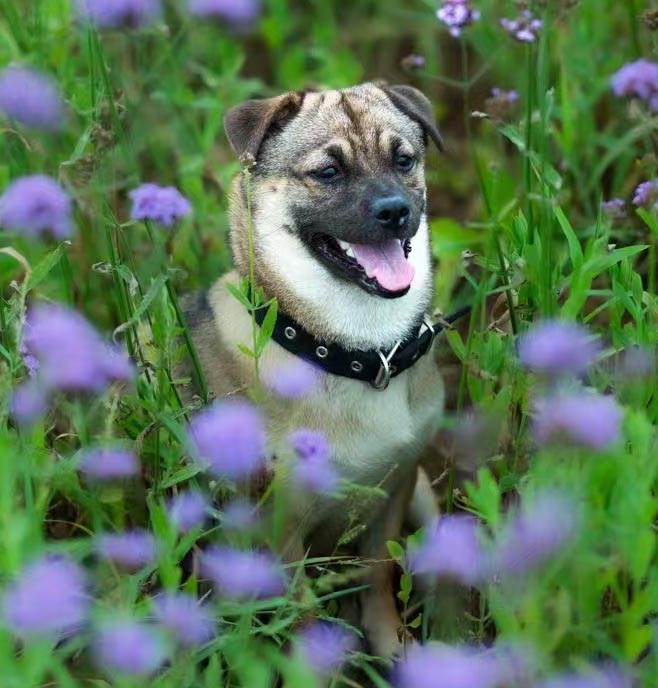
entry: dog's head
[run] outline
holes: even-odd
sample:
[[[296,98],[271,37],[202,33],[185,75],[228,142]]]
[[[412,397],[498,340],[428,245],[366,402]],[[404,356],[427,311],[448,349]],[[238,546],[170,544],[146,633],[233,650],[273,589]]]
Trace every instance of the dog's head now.
[[[272,261],[271,252],[279,253],[275,272],[288,283],[297,282],[298,299],[313,291],[312,280],[329,281],[341,294],[366,291],[378,300],[402,298],[415,286],[427,289],[429,257],[409,255],[412,247],[427,255],[427,232],[425,222],[426,193],[423,162],[429,140],[442,147],[429,100],[417,89],[407,86],[387,86],[368,83],[345,90],[310,93],[290,93],[272,99],[248,101],[228,111],[225,120],[226,134],[236,154],[256,159],[251,188],[256,260]],[[233,246],[239,268],[246,266],[244,221],[236,221],[234,206]],[[233,204],[238,206],[239,219],[244,216],[246,194],[243,180]],[[277,233],[277,244],[267,239]],[[304,278],[291,272],[305,270]]]

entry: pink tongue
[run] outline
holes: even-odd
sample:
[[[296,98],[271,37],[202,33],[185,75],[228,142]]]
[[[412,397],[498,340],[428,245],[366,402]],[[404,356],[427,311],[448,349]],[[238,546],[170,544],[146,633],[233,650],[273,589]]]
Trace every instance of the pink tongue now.
[[[415,273],[415,268],[406,260],[400,240],[394,239],[377,244],[350,244],[356,260],[364,269],[368,277],[375,279],[381,287],[390,291],[400,291],[410,286]]]

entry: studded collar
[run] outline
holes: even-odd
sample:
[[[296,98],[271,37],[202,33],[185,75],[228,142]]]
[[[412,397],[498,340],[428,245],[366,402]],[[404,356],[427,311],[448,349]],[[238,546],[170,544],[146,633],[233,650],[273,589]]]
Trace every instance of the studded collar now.
[[[426,316],[415,329],[416,333],[398,342],[388,352],[380,349],[368,350],[348,350],[337,344],[324,342],[317,339],[294,320],[279,311],[272,335],[272,339],[285,349],[329,373],[369,383],[374,389],[385,390],[392,379],[410,368],[421,358],[430,351],[435,336],[447,326],[470,312],[470,306],[462,308],[446,317],[432,321]],[[267,307],[263,306],[255,309],[256,322],[261,326],[267,314]]]

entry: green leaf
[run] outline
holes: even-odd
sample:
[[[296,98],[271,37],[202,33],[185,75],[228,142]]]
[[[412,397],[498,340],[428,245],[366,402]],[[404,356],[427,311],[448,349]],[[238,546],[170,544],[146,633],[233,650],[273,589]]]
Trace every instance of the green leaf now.
[[[408,625],[409,628],[416,629],[420,627],[422,622],[423,614],[419,613]]]
[[[113,337],[115,338],[123,332],[138,324],[141,319],[164,286],[168,278],[165,274],[160,274],[152,282],[147,292],[139,305],[135,310],[131,318],[126,322],[119,326],[114,330]]]
[[[269,307],[266,315],[260,327],[256,345],[256,355],[260,357],[265,347],[271,338],[276,322],[278,311],[278,305],[276,301],[273,301]]]
[[[256,356],[255,355],[249,347],[243,344],[238,344],[237,347],[241,353],[251,358],[255,358]]]
[[[658,236],[658,220],[654,215],[650,213],[644,208],[638,208],[636,212],[649,228],[654,236]]]
[[[399,562],[403,562],[405,554],[404,550],[400,543],[396,541],[387,541],[386,545],[389,555],[394,561]]]
[[[252,305],[247,296],[240,288],[230,283],[226,283],[226,287],[233,297],[244,306],[247,310],[251,311]]]
[[[56,249],[48,254],[35,266],[30,275],[28,282],[28,288],[33,289],[40,284],[57,265],[60,261],[64,253],[65,248],[68,244],[60,244]]]
[[[568,242],[571,261],[573,267],[574,273],[579,272],[583,264],[583,253],[578,239],[568,219],[560,207],[554,206],[554,213],[562,230],[566,237]]]

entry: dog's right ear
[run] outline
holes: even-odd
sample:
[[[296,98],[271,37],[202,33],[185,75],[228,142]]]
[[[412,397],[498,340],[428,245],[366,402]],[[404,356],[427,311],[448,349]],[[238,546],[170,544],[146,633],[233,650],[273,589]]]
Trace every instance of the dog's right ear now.
[[[266,136],[274,131],[282,129],[285,124],[298,114],[303,101],[303,93],[289,93],[274,98],[246,101],[228,111],[224,119],[224,126],[227,137],[231,146],[238,157],[249,154],[256,159]]]

